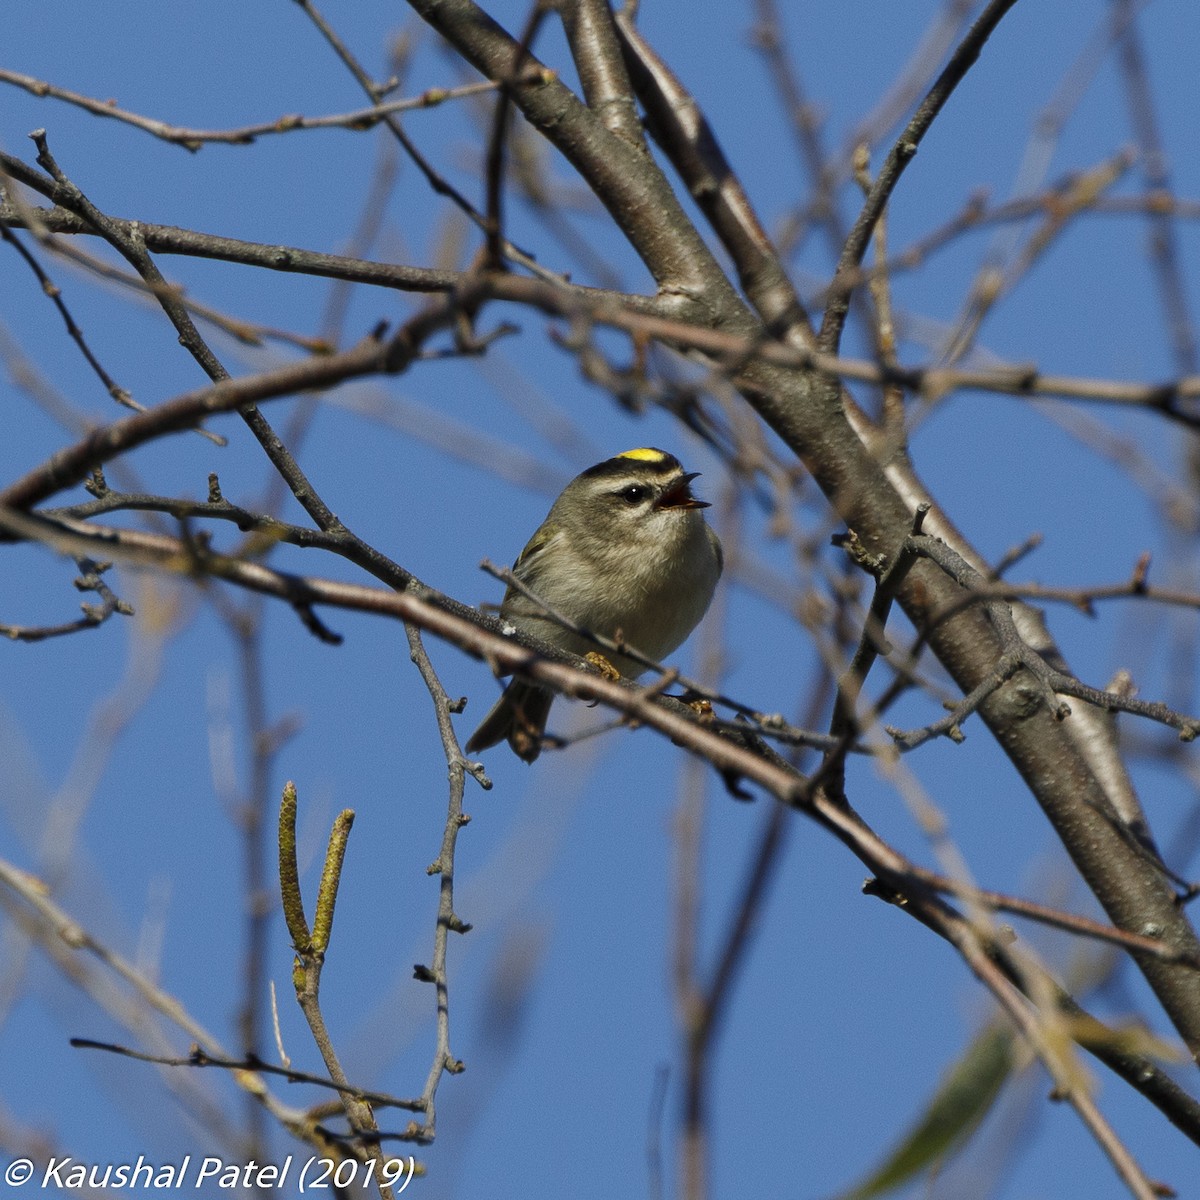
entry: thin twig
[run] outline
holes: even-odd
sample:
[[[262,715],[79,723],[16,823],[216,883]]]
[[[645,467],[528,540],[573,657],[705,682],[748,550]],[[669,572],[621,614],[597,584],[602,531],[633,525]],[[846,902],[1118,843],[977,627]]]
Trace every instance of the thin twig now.
[[[75,1048],[97,1050],[156,1065],[205,1068],[209,1067],[232,1072],[246,1071],[276,1076],[290,1083],[311,1085],[350,1095],[355,1099],[375,1107],[413,1110],[419,1108],[420,1101],[397,1097],[390,1094],[345,1084],[340,1084],[329,1078],[270,1063],[251,1055],[236,1059],[212,1053],[195,1044],[187,1056],[170,1056],[150,1054],[113,1043],[72,1036],[70,1043]]]
[[[451,1053],[450,1029],[449,978],[447,963],[449,933],[466,934],[472,927],[457,915],[454,899],[455,861],[458,833],[470,820],[463,810],[465,779],[468,773],[486,790],[492,786],[481,764],[470,762],[462,752],[450,718],[452,713],[461,711],[462,703],[451,703],[426,652],[417,626],[408,622],[405,627],[412,658],[430,694],[448,767],[449,787],[446,819],[438,856],[428,869],[429,874],[439,876],[439,895],[431,965],[417,965],[414,971],[415,979],[434,984],[436,1000],[436,1038],[434,1054],[421,1097],[422,1123],[411,1123],[406,1132],[416,1141],[431,1142],[436,1135],[437,1117],[436,1101],[439,1084],[444,1074],[460,1074],[466,1066]]]
[[[0,68],[0,82],[11,84],[39,97],[58,99],[94,115],[123,122],[165,141],[195,152],[210,143],[242,145],[252,143],[260,137],[304,130],[342,128],[356,132],[370,130],[387,118],[403,112],[433,108],[449,101],[495,90],[496,84],[486,81],[446,88],[432,87],[415,97],[381,102],[370,107],[345,113],[311,117],[300,114],[285,114],[273,120],[224,130],[182,127],[126,110],[115,105],[20,73]]]
[[[531,8],[521,35],[513,52],[513,58],[508,74],[496,81],[500,92],[495,103],[485,156],[485,185],[486,205],[484,217],[484,231],[486,236],[485,259],[488,269],[503,270],[507,240],[504,236],[504,205],[505,152],[512,108],[512,86],[520,78],[531,58],[531,50],[539,29],[549,10],[547,5],[538,0]]]
[[[75,587],[80,591],[92,591],[100,597],[100,604],[81,604],[83,615],[75,620],[54,625],[41,625],[37,626],[0,623],[0,638],[31,643],[71,634],[98,627],[115,614],[134,615],[132,606],[115,595],[101,577],[112,563],[96,563],[82,556],[77,562],[81,575],[75,579]]]
[[[946,102],[978,58],[988,38],[1017,0],[990,0],[989,4],[960,44],[949,62],[923,100],[904,131],[894,144],[883,164],[842,251],[834,278],[835,289],[840,277],[858,267],[866,251],[874,227],[907,165],[915,155],[921,141]],[[840,343],[849,304],[848,297],[836,295],[826,308],[818,340],[822,350],[836,351]]]
[[[408,135],[395,112],[382,117],[383,123],[425,179],[435,194],[445,196],[479,228],[487,233],[487,216],[481,212],[433,166]],[[376,106],[382,102],[383,90],[374,82],[347,45],[311,0],[294,0],[311,21],[355,80]],[[533,255],[514,245],[505,242],[504,254],[539,277],[552,280],[559,277],[539,264]],[[552,75],[540,64],[535,64],[528,78],[533,81],[545,81]]]

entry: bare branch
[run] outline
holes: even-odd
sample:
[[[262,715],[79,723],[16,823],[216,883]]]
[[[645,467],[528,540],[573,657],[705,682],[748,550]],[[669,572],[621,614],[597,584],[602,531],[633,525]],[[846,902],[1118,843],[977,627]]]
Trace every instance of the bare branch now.
[[[18,72],[0,68],[0,82],[8,83],[37,96],[57,99],[80,108],[94,115],[123,122],[165,141],[195,152],[210,143],[241,145],[253,143],[260,137],[313,129],[343,128],[355,133],[370,130],[387,118],[403,112],[433,108],[450,101],[493,91],[496,85],[487,81],[447,88],[430,88],[418,96],[379,103],[367,108],[340,114],[311,117],[298,114],[285,114],[273,120],[224,130],[200,129],[178,126],[123,109],[108,101],[94,98]]]
[[[1013,6],[1017,0],[991,0],[921,103],[904,131],[889,152],[842,251],[834,281],[836,289],[839,276],[857,267],[866,251],[874,227],[908,163],[915,155],[924,136],[955,89],[978,58],[986,42],[998,24]],[[818,341],[822,349],[835,352],[839,345],[848,308],[848,299],[836,298],[827,306]]]

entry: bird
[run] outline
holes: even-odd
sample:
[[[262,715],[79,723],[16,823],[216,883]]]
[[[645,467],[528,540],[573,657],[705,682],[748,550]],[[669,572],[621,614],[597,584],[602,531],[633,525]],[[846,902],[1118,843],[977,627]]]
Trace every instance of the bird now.
[[[510,584],[500,607],[500,616],[518,630],[571,653],[589,655],[595,643],[556,622],[545,610],[550,608],[583,629],[622,643],[659,662],[683,643],[707,611],[724,566],[720,540],[702,515],[709,504],[693,496],[691,484],[699,472],[686,473],[676,457],[656,447],[641,447],[622,452],[583,471],[566,486],[517,559],[512,574],[537,600]],[[538,758],[554,693],[537,683],[515,677],[464,746],[469,755],[507,741],[518,757],[530,764]],[[628,655],[606,652],[598,665],[612,667],[615,674],[634,680],[647,669]]]

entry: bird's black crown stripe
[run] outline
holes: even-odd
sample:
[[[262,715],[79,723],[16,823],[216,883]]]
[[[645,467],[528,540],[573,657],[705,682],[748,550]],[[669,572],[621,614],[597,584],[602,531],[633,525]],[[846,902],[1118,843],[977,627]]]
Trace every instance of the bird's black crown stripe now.
[[[638,448],[601,462],[583,472],[581,477],[590,479],[636,475],[643,478],[648,474],[655,477],[666,477],[681,471],[681,464],[674,456],[655,448]]]

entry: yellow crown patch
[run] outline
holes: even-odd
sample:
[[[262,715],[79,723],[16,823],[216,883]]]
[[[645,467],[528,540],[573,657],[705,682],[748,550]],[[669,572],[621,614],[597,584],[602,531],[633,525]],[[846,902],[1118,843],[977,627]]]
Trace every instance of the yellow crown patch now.
[[[636,448],[623,452],[617,456],[618,458],[657,463],[666,460],[669,456],[659,449],[645,447]]]

